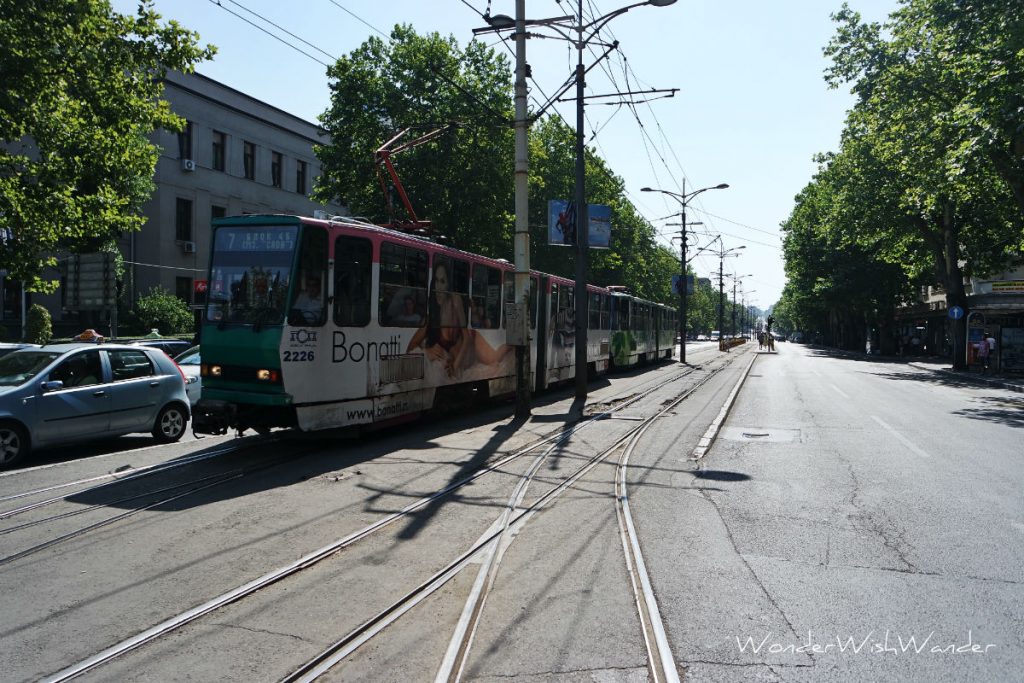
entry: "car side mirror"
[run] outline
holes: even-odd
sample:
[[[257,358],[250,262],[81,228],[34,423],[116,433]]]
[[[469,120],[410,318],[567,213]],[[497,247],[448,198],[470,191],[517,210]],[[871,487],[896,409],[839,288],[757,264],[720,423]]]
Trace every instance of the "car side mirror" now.
[[[57,380],[52,381],[46,381],[41,384],[41,390],[44,392],[55,391],[64,388],[64,384],[63,381]]]
[[[198,382],[199,378],[195,376],[187,376],[186,380],[186,384],[193,384]]]

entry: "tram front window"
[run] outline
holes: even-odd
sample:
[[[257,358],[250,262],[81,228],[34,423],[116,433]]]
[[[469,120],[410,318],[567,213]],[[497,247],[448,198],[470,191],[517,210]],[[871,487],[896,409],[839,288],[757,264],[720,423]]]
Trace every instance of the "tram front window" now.
[[[297,243],[298,226],[249,226],[245,227],[221,227],[216,229],[208,297],[207,319],[212,322],[265,324],[280,324],[283,320],[294,254]]]

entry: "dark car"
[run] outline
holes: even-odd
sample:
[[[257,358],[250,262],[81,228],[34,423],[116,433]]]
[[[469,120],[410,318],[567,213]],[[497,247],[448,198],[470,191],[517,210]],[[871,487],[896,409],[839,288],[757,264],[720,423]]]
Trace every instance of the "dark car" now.
[[[82,343],[48,345],[14,351],[0,358],[0,468],[11,466],[25,459],[32,449],[148,431],[160,442],[174,442],[183,437],[190,415],[184,376],[179,367],[163,351],[146,346]]]
[[[179,339],[143,339],[130,342],[127,342],[131,345],[140,345],[158,349],[167,354],[170,358],[174,358],[180,354],[190,349],[192,345],[190,341]]]

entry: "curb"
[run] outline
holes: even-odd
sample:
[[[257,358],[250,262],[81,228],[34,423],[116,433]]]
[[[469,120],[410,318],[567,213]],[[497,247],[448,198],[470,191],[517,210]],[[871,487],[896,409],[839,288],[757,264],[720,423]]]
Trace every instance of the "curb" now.
[[[689,460],[698,461],[703,458],[711,447],[725,420],[754,362],[758,357],[757,353],[753,352],[752,357],[731,392],[715,420],[710,424],[704,435],[699,439],[698,444],[694,449]]]

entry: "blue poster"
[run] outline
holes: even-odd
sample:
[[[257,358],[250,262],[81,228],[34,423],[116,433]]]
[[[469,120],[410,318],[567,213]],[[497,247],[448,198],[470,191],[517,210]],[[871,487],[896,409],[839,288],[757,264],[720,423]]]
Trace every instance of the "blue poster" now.
[[[576,218],[575,203],[564,200],[549,200],[548,204],[549,236],[549,245],[564,246],[571,246],[576,244]],[[607,205],[588,204],[588,243],[591,248],[609,248],[611,232],[611,208]]]

